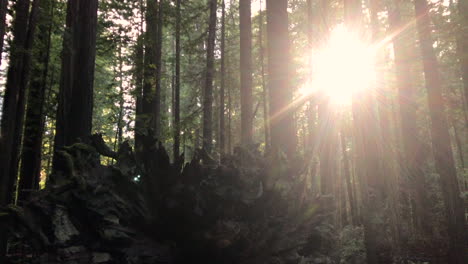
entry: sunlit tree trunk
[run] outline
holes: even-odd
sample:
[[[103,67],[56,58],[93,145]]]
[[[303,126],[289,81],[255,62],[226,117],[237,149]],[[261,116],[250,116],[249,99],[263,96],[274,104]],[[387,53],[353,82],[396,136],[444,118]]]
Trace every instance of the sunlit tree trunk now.
[[[465,104],[468,104],[468,0],[458,0],[458,12],[460,17],[461,31],[457,37],[457,49],[458,57],[460,61],[460,64],[463,82],[464,90],[464,94]]]
[[[251,0],[239,0],[239,16],[240,24],[239,22],[240,34],[240,82],[241,92],[240,90],[241,98],[241,144],[249,144],[252,142],[253,124],[253,117],[252,113],[253,109],[252,96],[252,37],[251,14]]]
[[[431,126],[432,148],[437,172],[440,176],[440,179],[448,224],[449,246],[449,262],[455,264],[460,264],[465,263],[468,258],[466,248],[466,227],[463,202],[460,197],[460,194],[454,161],[445,110],[445,103],[442,94],[442,82],[438,66],[437,58],[434,50],[432,36],[429,13],[429,8],[426,0],[414,0],[417,29],[420,42],[420,46],[423,62],[424,75],[431,121]]]
[[[333,148],[338,137],[336,114],[331,104],[330,98],[324,92],[320,92],[315,96],[315,100],[310,101],[310,107],[308,115],[310,130],[314,122],[315,116],[313,112],[315,108],[314,104],[317,104],[317,118],[318,127],[314,135],[311,136],[311,142],[315,142],[311,147],[311,151],[315,151],[318,153],[319,163],[320,194],[324,195],[333,195],[333,182],[337,172],[336,167],[336,159],[337,149]],[[324,33],[320,37],[324,39],[328,38],[328,30],[327,23],[329,4],[327,1],[320,1],[321,11],[322,11],[321,15],[324,21],[321,26]],[[308,36],[309,46],[311,46],[312,36],[310,35],[312,29],[310,25]],[[311,10],[308,10],[308,17],[309,21],[312,21]],[[330,200],[330,207],[334,202]],[[309,67],[312,66],[310,60]]]
[[[173,145],[174,160],[178,159],[180,155],[180,129],[181,131],[180,124],[180,74],[181,42],[180,36],[181,28],[181,0],[176,0],[176,16],[175,49],[175,70],[174,105],[174,147]]]
[[[307,118],[308,126],[308,143],[307,150],[313,153],[314,149],[315,145],[316,133],[316,126],[315,126],[317,111],[316,101],[312,98],[309,102],[308,112],[307,114],[308,120]],[[309,54],[313,49],[313,27],[314,23],[313,14],[313,5],[312,0],[307,0],[307,37],[308,45],[307,45]],[[312,67],[313,63],[312,64],[313,59],[311,55],[308,64],[309,79],[313,78],[312,77],[313,71]],[[312,159],[313,155],[312,153]]]
[[[391,115],[392,97],[392,91],[385,74],[383,66],[387,64],[386,57],[386,49],[378,49],[374,64],[376,79],[373,84],[376,90],[376,101],[378,109],[378,116],[381,140],[381,175],[384,185],[387,202],[390,206],[390,215],[389,220],[392,232],[393,244],[396,254],[400,255],[400,241],[401,233],[399,213],[399,201],[396,165],[397,159],[395,154],[394,137],[393,131],[395,127],[392,123]],[[380,22],[378,16],[383,3],[381,0],[370,0],[369,5],[371,30],[372,32],[372,41],[374,44],[378,43],[383,39]]]
[[[263,121],[264,139],[265,145],[265,149],[266,153],[269,149],[270,143],[270,136],[268,107],[267,90],[265,74],[265,51],[263,38],[264,36],[264,13],[262,9],[262,0],[260,0],[259,5],[260,5],[259,16],[259,32],[258,39],[260,51],[260,63],[261,79],[262,95]]]
[[[459,131],[458,129],[456,120],[454,116],[453,110],[451,110],[449,116],[449,121],[450,125],[453,130],[453,136],[455,140],[455,146],[457,150],[461,168],[464,168],[465,162],[465,160],[463,152],[463,147],[461,139],[459,135]]]
[[[0,64],[1,66],[2,57],[1,59],[1,54],[3,50],[3,45],[6,27],[6,16],[8,4],[8,0],[2,0],[0,4]]]
[[[296,132],[294,128],[294,113],[290,108],[292,101],[292,86],[290,80],[290,67],[288,25],[288,21],[287,0],[267,0],[267,29],[268,61],[268,84],[269,92],[271,144],[273,149],[284,151],[288,156],[292,157],[295,153],[297,138]]]
[[[212,116],[213,108],[213,79],[215,70],[214,63],[214,54],[216,33],[217,5],[217,0],[209,0],[209,10],[208,33],[207,45],[206,54],[206,71],[203,104],[203,148],[207,153],[211,153],[212,149],[213,129],[213,114]]]
[[[335,154],[333,150],[333,145],[334,136],[336,133],[336,126],[335,113],[332,108],[330,98],[324,98],[320,100],[318,107],[318,120],[319,128],[317,132],[320,135],[316,138],[320,138],[320,142],[317,142],[318,147],[317,148],[319,155],[320,164],[319,168],[320,174],[320,190],[321,194],[326,195],[332,194],[333,188],[333,178],[337,169],[333,165],[335,159],[334,158]]]
[[[383,180],[381,175],[380,156],[380,138],[378,129],[377,116],[375,112],[375,97],[373,89],[353,93],[352,103],[353,121],[355,128],[355,133],[357,161],[356,165],[358,174],[360,178],[360,184],[362,196],[362,214],[364,229],[364,238],[367,256],[367,264],[374,264],[380,263],[379,241],[377,236],[378,228],[376,223],[379,216],[379,212],[382,208],[384,196]],[[345,0],[345,20],[347,28],[353,32],[360,32],[363,30],[361,1],[357,0]]]
[[[346,185],[348,199],[350,206],[350,211],[352,223],[355,225],[359,224],[357,213],[357,205],[356,200],[354,194],[353,187],[351,183],[351,177],[350,172],[351,174],[349,163],[350,162],[347,149],[347,143],[346,139],[347,137],[346,128],[343,122],[340,133],[340,137],[343,163],[343,174]]]

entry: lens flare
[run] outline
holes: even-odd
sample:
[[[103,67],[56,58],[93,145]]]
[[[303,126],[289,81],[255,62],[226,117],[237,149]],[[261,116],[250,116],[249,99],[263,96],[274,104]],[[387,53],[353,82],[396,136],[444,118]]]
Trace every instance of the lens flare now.
[[[351,102],[352,95],[364,92],[370,88],[375,80],[374,60],[375,56],[375,49],[370,45],[361,40],[357,34],[349,31],[343,26],[337,26],[331,33],[328,43],[320,49],[312,53],[311,57],[312,63],[312,68],[311,79],[305,88],[301,89],[303,94],[318,93],[322,93],[329,98],[332,103],[338,105],[345,105]]]

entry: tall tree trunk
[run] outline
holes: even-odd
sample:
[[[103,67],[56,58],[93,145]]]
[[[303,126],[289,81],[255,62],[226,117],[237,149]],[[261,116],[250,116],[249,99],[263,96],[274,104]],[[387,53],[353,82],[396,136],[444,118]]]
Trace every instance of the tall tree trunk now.
[[[178,159],[180,155],[180,68],[181,46],[180,40],[181,22],[181,0],[176,0],[176,29],[175,52],[175,79],[174,102],[174,147],[173,145],[174,160]]]
[[[460,195],[454,160],[452,152],[443,96],[442,95],[442,82],[434,49],[433,44],[429,14],[429,8],[426,0],[414,0],[416,20],[420,43],[420,47],[423,60],[423,66],[426,85],[431,123],[432,148],[437,172],[440,176],[440,181],[444,200],[448,223],[449,245],[449,263],[460,264],[465,262],[468,258],[465,247],[466,243],[466,225],[464,215],[464,207]]]
[[[377,121],[374,104],[375,97],[371,88],[365,92],[353,93],[352,104],[353,120],[355,128],[357,161],[356,166],[360,178],[362,198],[363,203],[362,210],[364,230],[364,239],[367,256],[367,264],[374,264],[380,263],[380,252],[378,244],[377,231],[377,224],[378,211],[382,208],[384,196],[382,180],[380,176],[380,155],[379,146],[380,140],[377,125]],[[345,0],[345,20],[348,30],[360,32],[363,28],[362,21],[362,2],[359,0]]]
[[[215,70],[214,65],[214,53],[216,33],[217,5],[217,0],[209,0],[209,9],[208,34],[206,54],[206,71],[205,86],[203,102],[203,148],[206,152],[210,154],[212,150],[213,128],[213,114],[212,116],[213,108],[213,79]]]
[[[455,141],[455,145],[458,152],[458,154],[460,161],[460,165],[462,169],[465,167],[465,161],[463,151],[463,145],[460,138],[459,133],[453,111],[450,112],[453,112],[449,114],[449,119],[450,125],[452,128]]]
[[[4,37],[6,29],[6,16],[8,4],[8,0],[2,0],[0,4],[0,64],[1,66],[2,56],[1,56],[3,49]]]
[[[253,117],[252,113],[253,109],[252,94],[252,36],[251,13],[251,0],[239,0],[239,13],[240,43],[240,83],[241,91],[240,89],[241,101],[241,144],[249,144],[252,142],[253,124]]]
[[[334,177],[336,174],[336,168],[334,162],[336,153],[336,149],[333,149],[337,135],[336,117],[336,113],[332,107],[329,97],[322,93],[320,93],[316,99],[317,104],[318,128],[317,135],[320,135],[320,140],[317,140],[317,144],[319,160],[320,193],[323,195],[333,195],[333,187]],[[325,1],[321,1],[324,14],[321,14],[325,17],[328,17],[328,5],[330,4]],[[313,121],[313,117],[309,112],[309,119],[311,124]],[[328,38],[328,31],[324,30],[325,33],[323,37]],[[331,202],[330,206],[334,206],[334,202]],[[313,106],[313,103],[309,105]],[[315,142],[315,139],[311,140]]]
[[[7,80],[3,104],[1,124],[0,147],[0,189],[0,206],[4,206],[13,201],[12,200],[13,183],[10,178],[12,156],[11,155],[14,147],[13,142],[17,135],[15,134],[16,130],[17,111],[19,103],[20,90],[23,74],[25,58],[27,51],[25,48],[27,44],[27,36],[30,1],[26,0],[20,0],[16,2],[15,10],[16,16],[13,25],[13,35],[14,37],[11,49],[9,66],[7,76]]]
[[[35,20],[35,14],[37,10],[38,0],[34,1],[34,7],[30,15],[30,0],[17,0],[15,10],[16,17],[13,23],[13,33],[14,39],[11,47],[10,60],[7,76],[0,129],[0,206],[6,206],[13,201],[14,187],[16,180],[19,147],[22,131],[26,82],[28,75],[30,59],[30,51],[34,34]],[[6,227],[0,224],[0,262],[6,262],[5,257],[7,244]],[[28,25],[28,18],[30,24]]]
[[[31,9],[30,10],[30,14],[27,32],[27,39],[25,47],[25,53],[20,83],[19,88],[20,92],[18,98],[18,103],[16,113],[16,119],[15,138],[13,142],[13,149],[11,155],[12,156],[10,177],[14,183],[18,177],[18,173],[20,158],[20,152],[23,133],[24,115],[25,111],[27,88],[29,85],[31,66],[32,48],[34,44],[35,34],[39,9],[40,0],[33,0]]]
[[[316,137],[316,128],[315,124],[316,120],[317,110],[316,100],[312,98],[309,102],[309,106],[307,115],[308,129],[309,136],[308,137],[308,144],[307,149],[311,154],[311,158],[315,157],[314,156],[314,152]],[[307,43],[308,50],[311,51],[313,50],[313,27],[314,23],[313,14],[313,5],[312,0],[307,0]],[[308,63],[308,70],[310,79],[312,78],[313,68],[312,69],[313,59],[311,55],[310,55]]]
[[[391,97],[392,92],[390,86],[387,81],[384,70],[381,65],[386,65],[386,49],[378,49],[374,64],[376,71],[376,80],[373,84],[377,92],[376,94],[381,142],[381,177],[383,178],[384,190],[390,206],[391,214],[389,220],[392,232],[393,243],[392,245],[397,255],[400,255],[400,250],[402,242],[400,239],[401,235],[399,212],[397,175],[395,167],[397,160],[393,143],[394,141],[394,124],[392,127],[391,110]],[[372,43],[378,43],[383,38],[378,17],[379,8],[382,4],[382,0],[370,0],[369,6],[370,16],[370,20],[372,35]]]
[[[157,40],[157,14],[157,2],[153,0],[146,0],[146,7],[145,18],[146,24],[144,56],[144,81],[142,95],[142,110],[141,114],[142,120],[141,120],[143,129],[140,132],[141,135],[148,135],[149,131],[155,129],[156,119],[154,115],[155,112],[153,108],[154,102],[156,98],[156,62]],[[147,146],[143,143],[141,149],[137,149],[137,152],[144,153]]]
[[[318,147],[320,164],[319,163],[320,177],[320,193],[323,195],[331,195],[333,191],[333,178],[335,175],[335,169],[336,169],[333,165],[334,157],[335,155],[333,147],[334,136],[337,132],[336,127],[336,114],[333,110],[331,105],[330,98],[323,98],[320,102],[318,106],[318,119],[319,127],[318,134],[321,135],[319,145]]]
[[[40,19],[38,25],[39,30],[35,46],[34,63],[30,80],[23,140],[21,159],[21,165],[18,190],[18,200],[21,201],[27,200],[30,191],[39,188],[40,175],[41,169],[42,142],[45,119],[43,115],[47,84],[47,80],[49,68],[52,29],[52,22],[54,15],[53,2],[49,0],[42,0],[40,4]]]
[[[460,62],[461,71],[462,75],[464,90],[464,95],[465,103],[468,104],[468,0],[458,0],[458,12],[460,16],[461,29],[462,29],[460,33],[457,37],[457,51]]]
[[[260,0],[259,21],[259,37],[260,57],[261,83],[262,89],[262,95],[263,121],[264,136],[265,146],[265,151],[268,152],[270,145],[270,138],[269,117],[268,111],[267,90],[265,74],[265,58],[264,60],[265,52],[264,45],[263,43],[264,13],[262,10],[262,0]]]
[[[124,99],[125,94],[123,78],[124,78],[123,69],[122,44],[122,40],[119,44],[118,49],[119,49],[118,54],[118,59],[119,63],[118,67],[119,83],[119,109],[117,121],[117,126],[116,137],[114,143],[114,150],[117,151],[118,146],[122,145],[123,139],[124,117],[124,109],[125,97]]]
[[[97,20],[98,0],[83,1],[75,0],[69,0],[67,8],[67,28],[64,34],[62,57],[62,73],[60,86],[56,128],[56,133],[54,149],[55,157],[58,150],[65,146],[77,142],[79,138],[83,138],[91,134],[92,126],[93,102],[93,89],[96,48]],[[56,158],[54,158],[54,168],[57,169],[58,163]]]
[[[154,117],[154,127],[155,136],[160,140],[162,140],[162,118],[161,114],[162,104],[162,98],[163,94],[162,87],[162,63],[163,29],[163,12],[164,0],[159,0],[158,8],[157,25],[156,47],[155,54],[156,58],[155,59],[156,77],[156,83],[155,98],[153,99]]]
[[[283,151],[291,158],[295,153],[297,138],[296,132],[294,126],[294,114],[290,106],[292,102],[292,85],[290,81],[290,69],[288,25],[288,21],[287,0],[267,0],[267,33],[268,55],[268,86],[269,90],[270,118],[271,145],[273,149]]]
[[[225,0],[222,0],[221,5],[222,5],[221,28],[221,51],[220,87],[220,98],[219,121],[219,125],[220,129],[219,136],[219,151],[222,156],[226,153],[225,124],[225,92],[226,76],[225,60],[226,54],[225,50],[226,30],[226,23],[225,19],[226,15]]]
[[[353,188],[351,184],[351,179],[349,161],[346,138],[346,129],[344,123],[342,123],[342,127],[340,133],[341,148],[342,152],[343,165],[344,177],[346,185],[349,203],[350,205],[350,209],[351,219],[353,224],[356,225],[359,223],[357,215],[357,205],[356,200],[354,196]]]
[[[227,136],[227,153],[230,154],[232,150],[232,93],[231,91],[232,87],[232,83],[230,79],[229,80],[227,86],[227,101],[228,99],[227,106]],[[229,65],[229,55],[228,57],[226,53],[226,64]],[[230,76],[229,74],[228,72],[228,76]]]
[[[145,126],[145,118],[143,115],[143,105],[145,100],[143,96],[144,76],[144,37],[141,32],[137,41],[135,52],[135,69],[134,73],[135,85],[135,99],[136,103],[135,116],[135,149],[136,153],[141,153],[143,148],[143,142],[142,135],[144,134]]]

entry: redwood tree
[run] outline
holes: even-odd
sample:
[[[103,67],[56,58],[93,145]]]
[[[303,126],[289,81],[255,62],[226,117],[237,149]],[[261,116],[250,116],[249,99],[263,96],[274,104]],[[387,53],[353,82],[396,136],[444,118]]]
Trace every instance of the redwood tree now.
[[[181,29],[181,0],[176,0],[176,15],[175,50],[175,80],[174,103],[174,144],[173,148],[174,160],[179,159],[180,145],[180,69],[181,45],[180,41],[181,41],[180,35]]]
[[[259,36],[258,40],[260,49],[260,64],[261,78],[262,94],[262,98],[263,118],[264,116],[263,124],[264,132],[265,150],[268,151],[270,146],[270,139],[269,118],[268,109],[267,94],[267,90],[265,74],[265,51],[263,37],[264,33],[264,13],[262,10],[262,0],[260,0],[259,21],[259,33],[258,31]]]
[[[35,22],[34,21],[39,1],[35,0],[30,18],[30,0],[17,0],[15,8],[15,18],[13,22],[13,41],[11,45],[10,59],[3,103],[1,124],[0,125],[0,207],[5,206],[13,202],[14,185],[16,180],[19,146],[22,132],[22,128],[26,82],[29,68],[30,56],[29,52],[31,47],[34,33]],[[4,226],[0,224],[0,262],[7,262],[3,259],[5,255],[7,243],[6,230]]]
[[[366,250],[366,258],[368,264],[376,264],[381,263],[381,249],[377,235],[378,230],[377,227],[378,211],[382,208],[384,196],[381,173],[379,145],[380,141],[375,110],[375,99],[373,89],[369,89],[364,91],[354,92],[352,96],[352,109],[356,148],[357,160],[356,162],[357,172],[360,178],[362,198],[362,211],[364,231],[364,239]],[[362,19],[362,2],[359,0],[345,0],[345,20],[347,28],[352,32],[360,32],[363,30]]]
[[[209,0],[209,12],[208,31],[208,35],[206,53],[206,71],[204,92],[203,103],[203,148],[207,153],[211,153],[212,149],[213,129],[213,85],[213,81],[215,69],[214,64],[214,53],[216,33],[217,7],[217,0]]]
[[[40,173],[41,169],[42,141],[44,126],[44,105],[47,86],[47,80],[49,68],[53,12],[53,2],[49,0],[42,0],[40,4],[40,16],[38,24],[38,31],[33,52],[33,66],[31,72],[24,129],[23,142],[21,156],[21,165],[18,190],[18,200],[25,200],[29,195],[30,190],[39,188]]]
[[[162,135],[161,132],[162,131],[161,126],[162,126],[161,119],[161,112],[162,90],[161,80],[162,74],[162,56],[163,34],[163,10],[164,4],[163,0],[159,0],[157,20],[157,24],[156,31],[157,29],[155,53],[156,59],[154,67],[156,68],[156,88],[154,97],[153,102],[153,107],[154,129],[155,135],[161,140]]]
[[[220,61],[221,59],[220,65],[221,63],[220,70],[220,98],[219,121],[219,150],[222,155],[226,152],[225,125],[225,99],[226,69],[225,60],[226,54],[225,50],[226,34],[226,15],[225,0],[222,0],[221,5],[222,10],[221,25],[221,56]]]
[[[156,77],[157,73],[156,69],[157,35],[158,20],[157,19],[158,13],[157,2],[153,0],[147,0],[145,14],[146,30],[144,34],[144,57],[142,61],[143,63],[143,83],[141,95],[141,100],[139,106],[141,106],[137,120],[138,121],[136,129],[136,133],[138,134],[138,138],[148,134],[148,130],[156,128],[156,121],[154,107],[154,102],[156,99]],[[142,154],[141,157],[143,157],[147,146],[143,141],[142,143],[137,145],[136,151],[138,155]],[[143,51],[139,51],[140,55]]]
[[[427,198],[424,173],[421,166],[424,162],[423,155],[423,147],[418,135],[417,118],[417,102],[416,100],[417,88],[414,83],[411,73],[411,66],[408,60],[409,55],[407,46],[408,40],[406,40],[404,34],[398,34],[393,39],[393,47],[395,59],[396,81],[398,92],[398,98],[400,114],[402,142],[403,143],[404,167],[405,178],[410,182],[410,188],[415,207],[414,206],[413,220],[420,234],[429,235],[430,228],[429,224],[429,210],[427,202]],[[404,26],[400,16],[399,0],[395,0],[389,8],[389,23],[392,31],[397,32]]]
[[[91,133],[92,125],[93,103],[93,89],[95,62],[98,0],[81,1],[77,0],[69,0],[67,4],[67,19],[63,42],[61,80],[60,85],[54,151],[54,168],[58,167],[57,158],[57,151],[63,147],[75,143],[81,138],[88,137]]]
[[[7,0],[2,0],[0,4],[0,66],[1,64],[1,59],[2,61],[1,54],[3,50],[3,45],[5,32],[6,26],[6,17],[8,2]]]
[[[457,37],[457,52],[459,55],[460,64],[463,82],[464,88],[464,93],[465,103],[468,104],[468,0],[458,0],[458,11],[460,22],[460,27],[461,31]]]
[[[269,103],[270,105],[269,113],[271,137],[271,147],[276,150],[284,151],[288,156],[292,157],[295,153],[297,138],[294,126],[294,112],[289,108],[292,101],[293,91],[290,79],[290,58],[288,28],[288,21],[287,0],[266,0],[267,24],[268,76]]]
[[[241,100],[241,144],[248,144],[252,142],[253,124],[253,118],[252,113],[253,109],[252,96],[252,35],[251,12],[251,0],[239,0],[239,17],[240,21],[239,25],[240,29],[240,79],[241,85],[240,83],[241,92],[240,90]]]
[[[448,263],[459,264],[465,263],[468,258],[466,248],[466,226],[464,212],[464,206],[462,201],[460,195],[455,165],[452,151],[444,99],[442,95],[442,80],[440,74],[436,55],[433,44],[428,4],[426,0],[414,0],[416,22],[419,39],[420,48],[423,61],[423,66],[431,124],[432,149],[436,168],[440,178],[448,225],[449,244]]]

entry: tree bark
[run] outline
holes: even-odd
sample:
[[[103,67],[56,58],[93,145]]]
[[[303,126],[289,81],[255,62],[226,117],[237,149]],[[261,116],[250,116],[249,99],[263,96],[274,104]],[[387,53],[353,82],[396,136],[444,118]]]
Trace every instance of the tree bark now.
[[[138,38],[135,51],[135,69],[134,73],[135,85],[135,99],[136,103],[135,116],[135,149],[136,153],[141,153],[143,147],[142,136],[144,132],[145,126],[143,112],[144,96],[143,98],[144,75],[144,36],[142,32]]]
[[[23,201],[28,199],[31,190],[38,189],[39,185],[41,168],[42,142],[45,119],[43,115],[49,68],[51,42],[52,28],[52,21],[54,16],[53,3],[49,0],[42,0],[40,4],[38,30],[37,38],[35,46],[34,63],[30,80],[23,140],[21,159],[21,165],[18,190],[18,200]]]
[[[91,134],[92,126],[93,102],[93,88],[96,50],[97,19],[98,1],[94,0],[85,1],[69,0],[67,6],[67,27],[64,34],[62,57],[62,73],[60,85],[54,151],[54,170],[59,166],[56,153],[64,146],[70,145]]]
[[[2,55],[4,41],[4,37],[6,30],[6,16],[8,4],[8,0],[2,0],[0,4],[0,66],[1,64],[2,58],[1,53]]]
[[[225,97],[226,73],[225,60],[226,54],[225,50],[226,32],[226,23],[225,19],[226,15],[225,0],[222,0],[221,5],[222,10],[221,23],[221,56],[220,61],[221,59],[220,65],[221,63],[220,70],[220,98],[219,121],[219,125],[220,129],[219,134],[219,151],[222,156],[226,153],[226,139],[225,134],[226,136],[225,130],[226,126],[225,125]]]
[[[28,75],[30,59],[30,54],[29,54],[33,39],[35,23],[34,19],[37,8],[38,0],[34,1],[35,8],[31,11],[31,17],[29,12],[30,4],[30,0],[17,0],[15,8],[15,12],[16,16],[13,22],[13,42],[11,47],[10,60],[7,76],[0,129],[0,206],[5,206],[13,202],[14,187],[16,180],[19,147],[22,131],[26,82]],[[5,257],[7,244],[6,227],[0,224],[0,262],[6,262]]]
[[[124,78],[123,69],[122,45],[122,41],[121,39],[118,45],[118,55],[117,60],[118,58],[118,65],[119,87],[119,104],[117,122],[117,130],[115,135],[114,146],[114,151],[117,151],[117,148],[122,144],[123,140],[124,118],[124,106],[125,100],[124,95],[125,97],[125,91],[123,79]]]
[[[240,93],[241,97],[241,144],[248,144],[252,143],[253,123],[253,117],[252,113],[253,109],[252,94],[252,36],[251,13],[251,0],[239,0],[239,13],[240,43],[240,85],[241,89]]]
[[[153,107],[156,96],[156,61],[157,39],[157,14],[157,2],[153,0],[147,0],[145,16],[146,25],[144,55],[144,81],[142,95],[142,111],[141,115],[142,129],[140,132],[141,135],[148,135],[149,131],[150,130],[155,128],[156,120]],[[146,147],[144,143],[141,150],[136,150],[139,152],[144,152]]]
[[[270,136],[268,104],[267,88],[266,84],[265,71],[265,58],[264,60],[265,55],[265,51],[263,42],[264,14],[262,10],[262,0],[260,0],[259,21],[259,37],[260,57],[261,83],[262,89],[262,97],[263,119],[264,138],[265,144],[265,152],[268,152],[270,145]]]
[[[0,206],[4,206],[12,202],[13,183],[10,178],[12,156],[11,155],[14,148],[13,142],[17,135],[15,134],[16,130],[17,111],[19,103],[21,81],[22,81],[25,58],[27,51],[25,48],[27,44],[27,36],[30,1],[26,0],[20,0],[16,2],[15,10],[16,16],[13,25],[13,35],[14,37],[11,49],[9,66],[7,76],[7,80],[3,104],[1,124],[0,149],[0,178],[1,182],[0,187]]]
[[[460,195],[454,160],[452,151],[447,119],[445,111],[445,103],[442,94],[442,82],[438,66],[437,58],[434,50],[431,29],[429,14],[429,8],[426,0],[414,0],[416,22],[422,58],[424,73],[431,123],[432,148],[437,172],[440,176],[440,182],[442,189],[448,223],[449,247],[449,263],[460,264],[465,262],[468,258],[465,247],[466,243],[466,225],[464,215],[464,207]]]
[[[217,0],[209,0],[209,10],[208,33],[207,45],[206,54],[206,67],[205,86],[203,102],[203,149],[206,153],[210,154],[212,150],[213,138],[213,79],[215,70],[214,65],[214,53],[216,33],[217,7]]]
[[[155,136],[160,140],[162,140],[162,119],[161,115],[162,101],[162,82],[161,84],[162,76],[162,57],[163,35],[163,8],[164,4],[163,0],[159,0],[158,8],[157,23],[156,49],[155,52],[156,59],[155,63],[156,73],[156,83],[155,98],[153,99],[154,117],[154,127],[153,125]]]
[[[231,93],[232,86],[232,82],[228,82],[227,87],[227,114],[227,141],[227,149],[226,153],[230,154],[232,151],[232,91]],[[226,53],[226,64],[229,65],[229,58]]]
[[[173,145],[174,160],[178,159],[180,155],[180,68],[181,46],[180,40],[181,22],[181,0],[176,0],[176,29],[175,52],[175,80],[174,103],[174,147]]]
[[[465,103],[468,104],[468,0],[459,0],[458,5],[458,12],[460,16],[461,31],[457,38],[457,49],[458,57],[460,61],[461,75],[463,81],[464,91],[464,95]]]
[[[311,158],[313,159],[315,155],[316,131],[316,127],[315,122],[316,122],[317,110],[316,100],[312,97],[309,101],[309,106],[307,115],[308,129],[308,144],[307,149],[311,154]],[[314,23],[313,14],[313,5],[312,0],[307,0],[307,23],[308,25],[307,30],[307,34],[308,50],[311,52],[313,49],[313,27]],[[309,80],[313,79],[312,78],[313,70],[313,59],[311,55],[310,55],[308,63]]]
[[[346,130],[344,124],[342,124],[342,127],[340,133],[341,148],[342,152],[343,166],[344,175],[350,207],[350,212],[351,216],[352,224],[356,225],[359,223],[357,213],[357,205],[356,200],[354,196],[353,188],[351,184],[351,179],[349,162],[348,151],[347,153]]]
[[[267,31],[268,65],[268,91],[269,89],[270,121],[271,145],[273,149],[284,151],[289,157],[293,157],[295,153],[297,141],[297,137],[294,125],[294,112],[289,107],[292,102],[293,91],[290,79],[290,66],[288,26],[288,21],[287,0],[266,0],[267,10]]]
[[[378,211],[382,208],[384,196],[383,179],[379,177],[381,168],[380,161],[381,159],[380,154],[379,143],[381,142],[378,131],[376,114],[374,110],[375,102],[374,94],[372,88],[361,92],[355,92],[352,96],[352,107],[353,121],[355,128],[356,149],[357,157],[356,167],[360,178],[360,184],[362,196],[362,209],[364,232],[364,239],[367,256],[367,264],[379,264],[381,253],[378,245],[379,241],[377,235],[377,224]],[[345,22],[348,30],[359,32],[363,30],[362,19],[362,3],[358,0],[345,0]]]

